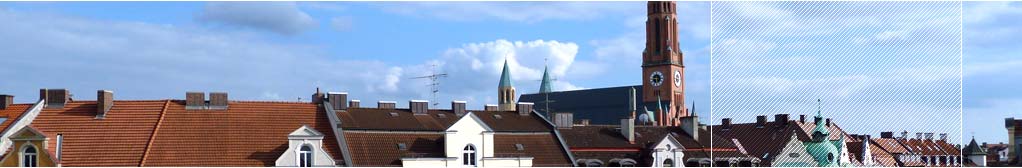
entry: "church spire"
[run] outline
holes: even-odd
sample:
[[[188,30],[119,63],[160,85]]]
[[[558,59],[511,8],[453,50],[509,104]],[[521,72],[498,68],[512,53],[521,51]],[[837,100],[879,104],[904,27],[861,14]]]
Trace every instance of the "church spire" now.
[[[548,93],[552,92],[551,85],[551,80],[549,76],[548,69],[545,65],[544,69],[544,73],[543,74],[540,88],[539,93]]]
[[[509,67],[506,59],[505,59],[503,67],[499,85],[498,87],[502,87],[500,88],[507,87],[512,87],[512,84],[510,79],[511,77],[510,76]]]
[[[515,99],[516,99],[515,89],[512,85],[511,80],[509,67],[506,59],[505,59],[500,81],[498,88],[498,108],[502,111],[514,111],[516,108],[516,103]]]

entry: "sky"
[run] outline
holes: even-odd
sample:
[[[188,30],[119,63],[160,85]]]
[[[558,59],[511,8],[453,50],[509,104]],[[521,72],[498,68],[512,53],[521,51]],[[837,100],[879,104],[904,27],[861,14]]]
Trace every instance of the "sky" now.
[[[430,74],[434,69],[449,76],[441,80],[440,108],[447,108],[450,100],[466,100],[474,110],[496,102],[496,86],[504,59],[511,65],[512,79],[520,94],[536,92],[544,65],[548,65],[555,80],[555,91],[635,85],[641,81],[640,55],[644,45],[645,2],[0,2],[0,53],[0,94],[14,94],[16,103],[34,102],[39,88],[67,88],[80,100],[94,99],[94,89],[114,90],[116,99],[183,99],[185,91],[227,91],[234,100],[308,101],[315,89],[349,92],[349,98],[370,102],[392,100],[402,106],[412,99],[430,100],[429,81],[412,78]],[[811,4],[715,3],[703,2],[678,2],[679,36],[686,65],[686,100],[721,111],[703,122],[717,123],[721,117],[735,117],[737,122],[750,121],[757,115],[778,113],[809,114],[816,108],[815,99],[823,99],[824,114],[840,123],[872,123],[844,126],[858,133],[878,134],[878,130],[943,131],[960,124],[957,137],[969,138],[973,134],[980,142],[1001,142],[1007,139],[1003,118],[1021,116],[1022,92],[1018,85],[1022,71],[1022,58],[1018,54],[1022,6],[1019,2],[965,2],[958,8],[958,3],[914,4],[856,12],[845,8],[878,6],[884,3],[826,4],[817,9],[805,8]],[[730,57],[714,57],[714,85],[735,87],[711,87],[711,39],[720,46],[712,53]],[[835,53],[819,44],[842,44]],[[711,90],[715,92],[722,104],[710,104]],[[848,17],[829,13],[825,10],[845,11]],[[720,27],[740,23],[757,27]],[[956,46],[961,48],[919,48],[927,46]],[[759,109],[755,111],[734,112],[727,109]],[[698,109],[701,116],[709,116],[709,110]],[[756,99],[737,99],[766,93]],[[922,117],[893,125],[887,123]],[[784,100],[767,105],[764,100]],[[846,67],[877,67],[870,70]],[[872,53],[855,53],[854,48]],[[956,61],[953,52],[962,52]],[[943,30],[919,25],[935,25]],[[958,101],[962,106],[947,105]],[[788,66],[802,69],[781,69]]]

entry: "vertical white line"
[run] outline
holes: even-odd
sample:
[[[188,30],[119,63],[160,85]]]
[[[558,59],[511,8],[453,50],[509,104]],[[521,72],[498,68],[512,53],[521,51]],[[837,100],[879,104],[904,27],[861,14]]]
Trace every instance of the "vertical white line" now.
[[[709,54],[710,60],[709,58],[710,81],[709,79],[710,85],[710,93],[709,98],[710,102],[709,113],[710,111],[708,123],[709,127],[708,131],[709,131],[710,135],[710,148],[709,146],[710,151],[709,153],[711,161],[714,157],[714,142],[713,140],[714,136],[713,125],[712,123],[715,119],[713,115],[714,114],[713,109],[713,95],[714,91],[713,86],[714,81],[713,76],[713,67],[714,43],[713,12],[713,7],[714,1],[710,1],[710,10],[708,11],[709,15],[709,27],[710,37]]]
[[[961,1],[959,1],[959,16],[960,20],[959,27],[960,25],[959,36],[959,61],[960,65],[959,70],[959,83],[959,109],[960,121],[959,125],[960,130],[959,135],[959,143],[961,144],[965,142],[964,137],[964,98],[963,94],[964,82],[964,36],[964,3]]]

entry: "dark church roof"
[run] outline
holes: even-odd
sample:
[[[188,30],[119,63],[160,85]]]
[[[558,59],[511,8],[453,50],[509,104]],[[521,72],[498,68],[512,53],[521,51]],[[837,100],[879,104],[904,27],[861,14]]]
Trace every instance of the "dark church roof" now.
[[[591,124],[619,124],[620,119],[631,115],[629,103],[629,92],[633,87],[636,91],[636,102],[638,102],[637,115],[641,115],[645,107],[649,107],[648,110],[655,111],[656,103],[643,104],[642,96],[640,96],[642,89],[642,85],[628,86],[567,91],[551,92],[547,94],[539,93],[522,94],[518,102],[531,102],[535,104],[533,108],[541,114],[546,115],[546,96],[549,96],[549,107],[551,112],[568,112],[573,113],[575,119],[589,119]],[[664,107],[668,104],[662,104]]]

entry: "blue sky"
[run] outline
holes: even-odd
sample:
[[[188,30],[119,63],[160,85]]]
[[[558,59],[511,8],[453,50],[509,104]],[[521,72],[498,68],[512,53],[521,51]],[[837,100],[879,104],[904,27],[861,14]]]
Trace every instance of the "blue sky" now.
[[[16,102],[25,103],[34,100],[38,88],[70,88],[76,99],[94,99],[94,89],[114,89],[117,99],[181,99],[185,91],[229,91],[233,99],[262,100],[307,100],[316,87],[329,91],[348,91],[351,98],[371,102],[391,99],[403,104],[410,99],[429,99],[427,81],[408,79],[427,74],[433,64],[451,76],[442,81],[441,106],[445,108],[451,99],[468,100],[474,109],[495,101],[494,90],[503,58],[511,59],[514,82],[520,93],[536,92],[543,63],[547,59],[557,80],[556,90],[609,87],[640,84],[639,60],[643,46],[644,2],[298,2],[216,3],[194,2],[2,2],[0,8],[0,29],[0,45],[7,46],[2,51],[0,93],[16,95]],[[1007,140],[1002,119],[1022,115],[1022,90],[1017,85],[1022,68],[1022,58],[1018,54],[1022,5],[1016,2],[965,2],[962,12],[962,75],[964,117],[927,113],[919,114],[941,121],[960,120],[963,126],[959,135],[966,138],[974,132],[979,141],[996,142]],[[679,2],[679,27],[686,64],[687,96],[701,107],[709,107],[710,79],[710,4],[706,2]],[[801,94],[784,113],[799,114],[813,109],[811,97],[823,97],[827,95]],[[774,52],[754,56],[778,63],[811,62],[813,57],[766,57]],[[841,123],[872,121],[838,112],[833,116]],[[811,71],[815,77],[854,76],[846,71]],[[784,10],[757,12],[759,17],[784,17]],[[845,78],[846,82],[868,77],[882,78],[884,73],[870,71],[859,78]],[[886,37],[909,42],[915,38],[888,33]],[[881,111],[906,107],[870,106],[869,111]],[[831,27],[802,26],[806,30],[824,30]],[[769,10],[752,5],[738,7],[749,10]],[[768,72],[738,71],[756,77]],[[855,16],[865,18],[891,14],[875,13]],[[740,122],[751,120],[753,116],[736,116]],[[757,115],[780,109],[772,108],[766,111],[741,114]],[[852,87],[847,94],[870,89]],[[896,51],[896,47],[879,47],[880,51]],[[862,133],[878,134],[873,129],[862,129]],[[930,17],[904,18],[906,22]],[[812,81],[817,78],[792,79],[796,81]],[[830,85],[861,86],[838,82]],[[859,43],[870,43],[869,38],[860,38]],[[708,110],[700,108],[700,115],[707,116]],[[778,29],[773,32],[783,34],[787,29]]]
[[[441,82],[440,106],[445,109],[451,100],[467,100],[473,109],[495,101],[495,90],[502,62],[506,57],[511,64],[513,80],[520,93],[536,92],[544,64],[548,64],[556,80],[554,90],[610,87],[639,84],[641,79],[640,59],[644,43],[645,2],[227,2],[76,2],[30,3],[0,2],[0,22],[11,23],[0,27],[0,44],[12,48],[0,52],[8,60],[0,64],[8,69],[0,73],[9,81],[0,83],[1,92],[16,95],[16,101],[24,103],[34,100],[38,88],[69,88],[77,99],[94,99],[94,90],[110,88],[118,99],[181,99],[185,91],[228,91],[233,99],[262,100],[306,100],[318,86],[325,91],[348,91],[352,98],[371,103],[381,100],[392,100],[404,104],[411,99],[429,99],[428,81],[409,78],[428,74],[434,65],[450,76]],[[680,3],[682,51],[686,53],[688,97],[702,106],[708,107],[708,15],[709,3],[701,2]]]

